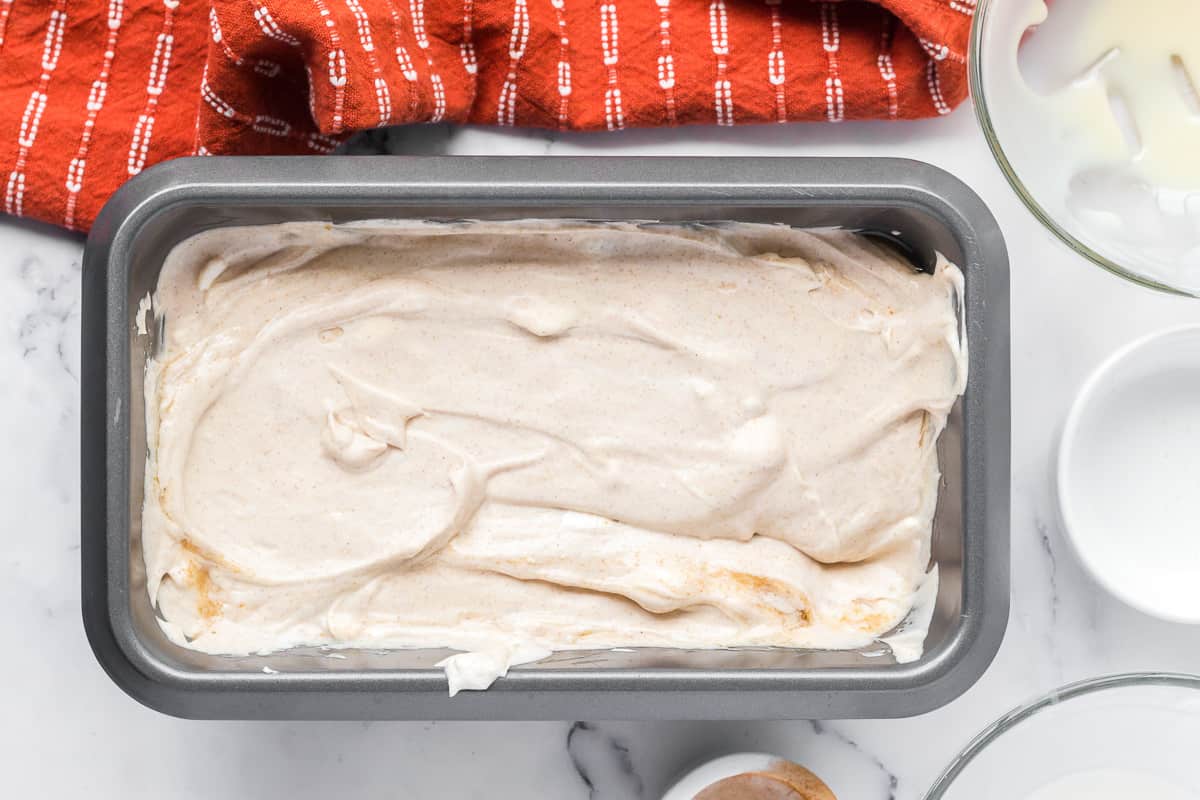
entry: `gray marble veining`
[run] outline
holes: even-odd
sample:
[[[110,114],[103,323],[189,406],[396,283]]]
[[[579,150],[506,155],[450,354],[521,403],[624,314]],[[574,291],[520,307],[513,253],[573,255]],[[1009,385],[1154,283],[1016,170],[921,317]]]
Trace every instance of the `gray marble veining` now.
[[[79,616],[79,239],[28,223],[0,219],[0,438],[6,456],[0,467],[0,632],[9,649],[1,667],[5,722],[0,729],[0,797],[22,797],[319,798],[656,798],[681,772],[707,758],[735,751],[766,751],[797,759],[825,778],[844,800],[916,800],[963,743],[996,714],[1063,681],[1128,669],[1198,670],[1200,630],[1151,620],[1101,594],[1082,572],[1057,529],[1049,477],[1058,428],[1076,389],[1088,371],[1115,347],[1144,332],[1200,318],[1200,305],[1138,290],[1085,263],[1052,240],[1018,204],[993,162],[967,108],[946,119],[890,126],[878,124],[772,126],[760,129],[634,132],[614,137],[424,127],[363,136],[346,151],[427,154],[672,154],[692,156],[750,154],[903,155],[939,164],[971,183],[995,211],[1009,239],[1013,276],[1013,609],[1006,641],[988,674],[960,700],[918,719],[849,722],[647,723],[231,723],[175,721],[141,707],[113,686],[89,653]]]

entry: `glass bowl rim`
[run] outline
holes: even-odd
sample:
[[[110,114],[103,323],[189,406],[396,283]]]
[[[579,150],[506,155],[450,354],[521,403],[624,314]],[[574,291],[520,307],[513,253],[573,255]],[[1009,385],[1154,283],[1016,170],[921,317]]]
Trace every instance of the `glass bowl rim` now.
[[[938,776],[924,796],[924,800],[940,800],[967,766],[994,741],[1024,721],[1043,711],[1071,700],[1117,689],[1136,687],[1156,687],[1200,690],[1200,675],[1169,672],[1130,672],[1092,678],[1066,684],[1011,710],[987,726],[964,747]]]
[[[978,121],[993,157],[1011,187],[1026,207],[1042,225],[1075,252],[1114,275],[1147,288],[1182,297],[1197,297],[1198,295],[1153,279],[1122,266],[1094,250],[1062,227],[1046,209],[1034,198],[1016,172],[1004,151],[992,121],[983,84],[983,33],[986,20],[993,5],[1001,5],[1001,0],[978,0],[972,23],[968,59],[968,75],[969,91]]]

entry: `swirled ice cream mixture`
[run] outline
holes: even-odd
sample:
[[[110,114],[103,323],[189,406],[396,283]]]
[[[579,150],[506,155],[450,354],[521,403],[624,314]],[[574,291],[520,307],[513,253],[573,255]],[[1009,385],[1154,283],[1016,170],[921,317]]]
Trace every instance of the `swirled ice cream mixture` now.
[[[961,273],[943,260],[933,274],[920,273],[887,249],[847,232],[808,232],[770,225],[684,226],[531,222],[516,223],[301,223],[208,231],[178,245],[162,270],[153,309],[166,331],[146,376],[148,455],[142,537],[150,592],[168,633],[180,644],[210,653],[239,654],[308,645],[340,647],[446,647],[464,652],[445,663],[452,690],[484,687],[510,666],[558,650],[624,646],[856,648],[888,632],[907,615],[926,574],[939,472],[934,444],[965,381],[965,348],[960,327]]]

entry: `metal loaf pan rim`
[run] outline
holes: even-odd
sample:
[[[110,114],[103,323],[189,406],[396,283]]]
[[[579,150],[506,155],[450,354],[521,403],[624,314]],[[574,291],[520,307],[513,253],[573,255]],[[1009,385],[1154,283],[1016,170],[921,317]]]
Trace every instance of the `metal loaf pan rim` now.
[[[997,223],[977,195],[954,176],[922,162],[885,158],[457,157],[273,157],[180,159],[154,167],[127,183],[105,206],[92,229],[84,255],[81,494],[82,611],[88,637],[96,657],[115,682],[138,701],[165,713],[189,718],[310,719],[679,719],[899,717],[930,711],[961,694],[981,676],[999,647],[1007,623],[1009,580],[1009,276],[1006,250]],[[704,207],[805,208],[910,208],[933,218],[956,242],[967,279],[966,306],[971,374],[964,400],[962,605],[957,627],[946,643],[914,664],[850,669],[570,669],[516,670],[488,691],[446,698],[444,678],[435,670],[279,674],[199,672],[160,660],[139,638],[130,620],[130,369],[128,280],[139,235],[160,215],[194,206],[221,207],[235,225],[241,208],[384,207],[391,205],[501,206],[529,210],[529,217],[556,204],[629,208],[629,218],[644,217],[657,206],[693,206],[702,219]]]

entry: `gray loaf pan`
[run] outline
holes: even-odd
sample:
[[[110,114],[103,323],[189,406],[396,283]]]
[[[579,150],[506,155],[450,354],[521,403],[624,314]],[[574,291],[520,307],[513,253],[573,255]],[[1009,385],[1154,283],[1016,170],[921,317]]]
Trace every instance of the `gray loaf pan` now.
[[[85,627],[96,657],[117,684],[140,702],[168,714],[194,718],[303,719],[721,719],[897,717],[929,711],[960,695],[983,673],[998,648],[1007,622],[1009,582],[1009,275],[1005,245],[992,215],[973,192],[956,178],[927,164],[896,159],[698,158],[384,158],[194,158],[167,162],[132,179],[104,206],[87,242],[83,274],[82,481],[82,599]],[[969,382],[938,445],[943,476],[932,544],[942,581],[923,658],[898,665],[880,644],[860,651],[813,651],[764,648],[690,651],[651,648],[560,653],[542,662],[517,668],[487,691],[448,697],[446,678],[434,665],[447,650],[341,651],[339,658],[315,649],[242,657],[209,656],[176,646],[161,632],[147,595],[140,537],[145,457],[143,374],[155,337],[136,335],[138,300],[153,290],[166,255],[179,241],[211,227],[302,220],[346,221],[371,218],[508,219],[551,218],[753,221],[869,230],[894,240],[919,264],[931,264],[936,250],[962,267],[966,276],[965,310],[969,343]]]

